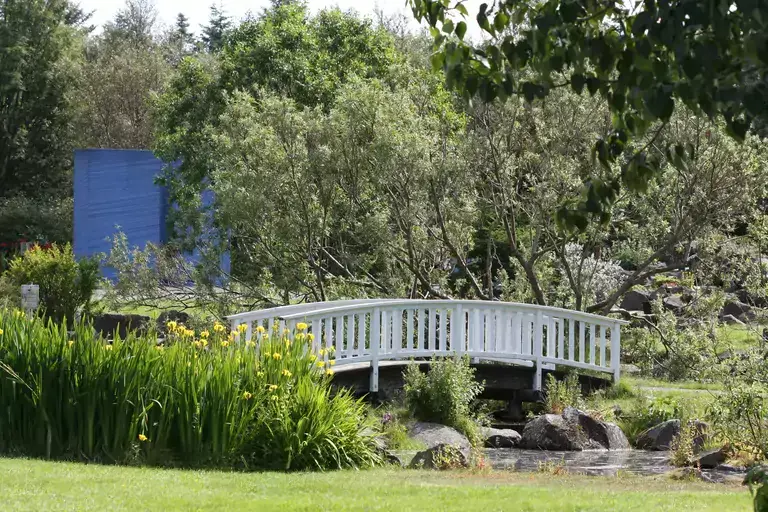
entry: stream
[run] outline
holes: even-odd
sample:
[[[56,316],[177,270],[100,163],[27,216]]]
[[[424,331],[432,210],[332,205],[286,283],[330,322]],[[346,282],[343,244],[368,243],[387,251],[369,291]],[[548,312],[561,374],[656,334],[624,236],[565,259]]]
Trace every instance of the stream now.
[[[668,461],[668,452],[635,450],[593,451],[553,451],[514,449],[488,449],[484,451],[486,459],[493,468],[499,470],[524,471],[537,472],[543,465],[564,466],[568,472],[602,476],[616,476],[619,471],[637,475],[656,475],[665,473],[675,469]],[[702,470],[710,481],[721,481],[726,478],[743,477],[743,472],[718,470]],[[397,453],[407,464],[416,452],[409,451]]]

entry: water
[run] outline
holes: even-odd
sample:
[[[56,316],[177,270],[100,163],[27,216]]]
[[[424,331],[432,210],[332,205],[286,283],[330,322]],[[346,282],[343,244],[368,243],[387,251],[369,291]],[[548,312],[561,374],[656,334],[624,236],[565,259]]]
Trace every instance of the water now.
[[[543,465],[563,465],[570,473],[581,473],[591,475],[615,476],[619,471],[641,475],[652,475],[666,473],[674,468],[668,463],[668,453],[636,450],[592,451],[550,451],[515,449],[489,449],[484,452],[487,460],[494,469],[522,471],[537,471]]]
[[[615,476],[620,472],[644,476],[664,474],[675,469],[669,462],[669,452],[634,450],[594,451],[551,451],[516,449],[486,449],[484,453],[487,461],[494,469],[500,470],[537,472],[545,465],[563,466],[567,472],[599,476]],[[740,480],[744,473],[719,470],[703,470],[702,478],[707,481],[720,482],[731,479]],[[416,452],[400,452],[401,459],[407,464]]]

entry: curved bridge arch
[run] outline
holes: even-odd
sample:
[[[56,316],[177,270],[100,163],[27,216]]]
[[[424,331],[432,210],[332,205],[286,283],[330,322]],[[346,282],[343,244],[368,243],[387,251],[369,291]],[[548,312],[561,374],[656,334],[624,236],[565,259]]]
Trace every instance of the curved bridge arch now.
[[[314,337],[311,349],[329,359],[328,349],[333,350],[337,368],[342,371],[345,366],[369,363],[371,368],[370,391],[378,391],[379,363],[383,361],[465,354],[476,360],[496,361],[534,368],[533,390],[541,389],[542,370],[559,365],[611,374],[617,383],[620,376],[620,327],[628,322],[602,316],[558,308],[517,303],[471,300],[360,299],[300,304],[242,313],[228,317],[233,329],[245,322],[247,338],[258,325],[270,329],[276,323],[282,328],[294,329],[297,323],[304,322]]]

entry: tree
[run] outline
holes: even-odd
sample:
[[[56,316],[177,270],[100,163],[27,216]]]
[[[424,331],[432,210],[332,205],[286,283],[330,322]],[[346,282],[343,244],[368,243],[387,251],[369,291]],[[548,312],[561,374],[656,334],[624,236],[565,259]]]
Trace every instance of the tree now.
[[[210,145],[211,133],[219,124],[228,97],[236,90],[274,92],[285,95],[301,106],[330,108],[339,89],[353,77],[386,77],[398,59],[390,36],[383,31],[372,28],[370,22],[336,10],[320,13],[312,18],[304,6],[298,4],[284,6],[265,12],[260,18],[244,22],[231,33],[219,54],[181,61],[177,74],[157,103],[157,134],[153,149],[165,162],[182,162],[177,166],[169,167],[163,178],[170,190],[171,200],[180,207],[173,212],[172,220],[178,240],[193,238],[202,232],[199,213],[201,191],[212,184],[211,170],[216,167],[216,158],[202,150]]]
[[[161,92],[171,72],[171,64],[166,60],[167,46],[171,44],[162,45],[153,32],[155,13],[153,4],[146,0],[128,0],[125,8],[119,11],[103,35],[89,39],[86,52],[87,58],[82,67],[74,96],[78,108],[75,125],[77,129],[77,142],[80,147],[148,149],[152,142],[151,96]]]
[[[453,15],[468,16],[463,0],[450,7],[448,0],[409,0],[416,19],[426,19],[439,50],[433,57],[433,67],[443,69],[449,86],[458,88],[468,99],[478,94],[485,101],[522,95],[528,102],[545,97],[558,87],[570,87],[578,93],[585,89],[606,99],[611,112],[611,126],[596,143],[592,152],[607,172],[602,177],[592,176],[586,183],[582,198],[560,207],[557,218],[563,226],[585,230],[590,216],[606,222],[612,205],[618,198],[622,186],[633,192],[644,192],[650,180],[661,168],[661,159],[644,147],[635,148],[635,152],[625,157],[630,140],[641,138],[653,128],[653,134],[660,134],[680,104],[713,120],[723,118],[729,134],[742,141],[754,120],[768,117],[768,40],[766,33],[768,6],[765,2],[724,3],[716,8],[702,0],[649,1],[627,5],[605,0],[585,4],[560,0],[537,2],[498,2],[481,4],[475,20],[491,39],[476,45],[466,40],[467,23]],[[674,162],[682,161],[686,149],[676,146]],[[521,79],[520,70],[532,71]]]
[[[71,134],[70,129],[71,111],[68,99],[72,87],[73,66],[79,33],[77,28],[66,23],[83,21],[83,17],[75,14],[68,2],[61,0],[7,0],[0,6],[0,197],[8,198],[13,196],[46,197],[57,200],[70,194]]]
[[[189,52],[194,44],[194,35],[189,30],[189,22],[187,17],[182,13],[178,13],[175,25],[170,35],[169,40],[171,44],[178,45],[182,52]]]
[[[104,33],[106,40],[120,40],[133,46],[142,47],[152,42],[158,16],[154,0],[125,0],[125,6],[117,12],[113,21],[104,25]],[[117,43],[115,41],[111,41],[111,45]]]
[[[225,35],[231,26],[231,20],[220,7],[213,4],[210,7],[209,24],[203,27],[202,34],[202,40],[208,52],[213,53],[220,51],[224,44]]]

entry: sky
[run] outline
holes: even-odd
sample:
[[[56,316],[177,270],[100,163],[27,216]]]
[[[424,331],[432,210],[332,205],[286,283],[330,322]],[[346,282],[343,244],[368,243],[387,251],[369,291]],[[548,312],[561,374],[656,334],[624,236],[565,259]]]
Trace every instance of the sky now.
[[[241,19],[250,11],[257,14],[270,4],[270,0],[155,0],[155,4],[159,14],[159,21],[167,25],[172,25],[178,13],[182,12],[189,18],[191,28],[199,36],[200,26],[207,23],[210,5],[214,3],[221,5],[227,14],[237,20]],[[388,14],[402,13],[412,16],[405,0],[308,0],[308,4],[313,12],[329,7],[339,7],[343,10],[353,9],[364,15],[373,15],[375,9],[379,9]],[[103,23],[112,19],[117,11],[124,5],[124,0],[77,0],[85,12],[94,11],[91,23],[100,27]],[[477,10],[481,0],[468,0],[466,4],[471,14]],[[471,33],[473,23],[468,23]],[[414,19],[413,26],[417,29],[417,25]]]

